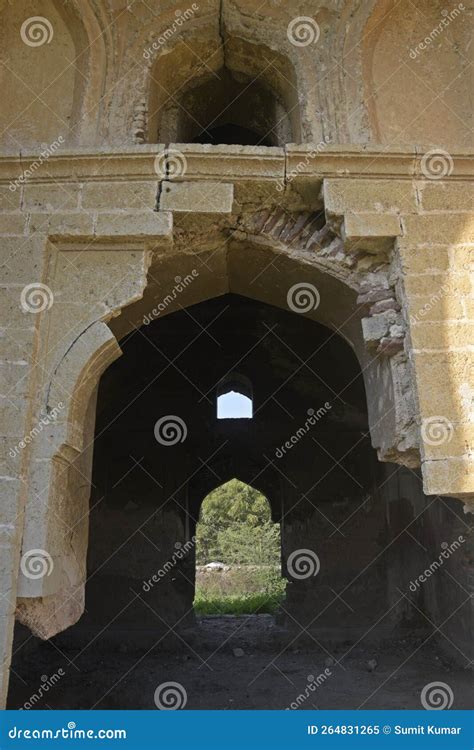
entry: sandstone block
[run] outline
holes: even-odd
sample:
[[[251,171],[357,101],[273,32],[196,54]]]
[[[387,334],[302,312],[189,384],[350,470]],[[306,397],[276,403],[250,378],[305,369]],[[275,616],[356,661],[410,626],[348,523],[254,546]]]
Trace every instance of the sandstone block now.
[[[386,237],[395,237],[402,234],[399,217],[395,214],[359,213],[346,213],[344,221],[344,232],[347,239]]]
[[[84,185],[82,196],[82,207],[90,210],[137,209],[146,210],[155,208],[158,182],[154,180],[149,181],[91,182]]]
[[[24,209],[35,212],[38,211],[58,211],[63,212],[77,209],[79,202],[80,185],[77,183],[63,183],[62,185],[54,184],[27,184],[24,190]]]
[[[12,212],[20,208],[21,202],[21,188],[19,187],[14,190],[10,190],[10,188],[1,186],[0,189],[0,211]]]
[[[444,214],[439,213],[435,215],[407,215],[402,217],[407,242],[418,244],[433,243],[445,245],[453,243],[460,244],[474,241],[474,215],[455,213]]]
[[[417,183],[421,204],[423,211],[472,211],[474,203],[472,193],[472,183],[459,181],[460,182],[436,181],[423,180]]]
[[[349,212],[365,211],[370,212],[388,212],[395,214],[400,211],[410,212],[416,210],[416,196],[414,186],[410,181],[402,180],[360,180],[326,179],[324,183],[324,200],[326,211],[339,215]]]
[[[233,201],[233,185],[229,183],[209,182],[163,182],[162,191],[160,199],[160,209],[171,211],[188,213],[192,212],[201,213],[231,213]]]
[[[0,214],[0,235],[9,236],[23,236],[25,232],[26,216],[20,213],[14,214],[4,213],[6,214]]]
[[[422,467],[422,471],[425,495],[451,495],[460,497],[474,494],[474,459],[470,458],[461,458],[447,458],[439,460],[428,460],[423,462]]]
[[[135,237],[166,238],[171,239],[172,231],[172,213],[164,211],[155,211],[151,209],[147,211],[118,213],[98,213],[95,231],[97,238],[103,238],[110,237],[115,239],[119,236],[129,239]]]

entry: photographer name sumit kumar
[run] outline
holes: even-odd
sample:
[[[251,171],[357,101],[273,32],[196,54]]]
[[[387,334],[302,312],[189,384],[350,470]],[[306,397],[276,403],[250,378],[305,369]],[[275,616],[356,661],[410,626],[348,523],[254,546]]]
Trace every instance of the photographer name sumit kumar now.
[[[393,730],[395,735],[460,735],[462,727],[444,727],[433,725],[424,726],[420,725],[412,727],[408,727],[397,725],[395,725]]]

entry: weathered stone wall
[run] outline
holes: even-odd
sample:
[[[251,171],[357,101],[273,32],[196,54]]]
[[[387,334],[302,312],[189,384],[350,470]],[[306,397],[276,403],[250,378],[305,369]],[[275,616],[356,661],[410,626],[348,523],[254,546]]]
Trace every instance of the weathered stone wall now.
[[[307,0],[289,4],[263,4],[250,0],[208,0],[178,9],[175,0],[159,4],[135,2],[118,7],[110,0],[74,0],[66,5],[58,0],[43,0],[39,3],[2,1],[2,65],[0,72],[5,105],[2,109],[3,128],[8,127],[1,140],[4,150],[17,153],[29,146],[52,143],[61,135],[67,143],[94,146],[126,146],[135,143],[180,140],[178,124],[182,98],[189,108],[189,95],[196,83],[205,84],[223,65],[240,77],[256,78],[277,98],[291,120],[293,142],[375,143],[460,147],[470,145],[469,121],[472,104],[467,50],[471,16],[469,4],[460,3],[446,10],[440,0],[425,0],[414,7],[410,0],[374,2],[370,0],[330,2]],[[35,29],[26,21],[36,15],[43,19]],[[203,115],[202,108],[194,113],[199,121]]]
[[[394,472],[389,465],[379,467],[381,491],[380,496],[386,511],[389,544],[386,554],[388,581],[387,595],[391,618],[406,626],[412,626],[421,632],[426,631],[424,641],[434,637],[440,649],[464,667],[468,667],[472,658],[472,646],[471,627],[473,612],[472,595],[472,563],[473,545],[471,517],[464,514],[460,505],[450,498],[426,496],[423,492],[421,478],[409,470],[399,467]]]
[[[7,373],[4,408],[8,449],[22,440],[59,401],[65,405],[48,434],[48,443],[32,440],[15,454],[16,464],[4,480],[12,503],[10,516],[5,512],[5,529],[14,544],[4,563],[15,579],[22,514],[28,496],[28,512],[23,537],[23,554],[32,549],[48,550],[57,567],[53,577],[21,583],[21,617],[45,633],[57,631],[81,615],[85,574],[86,524],[64,553],[64,525],[72,522],[71,507],[86,507],[87,488],[79,501],[72,465],[91,440],[83,437],[86,406],[101,372],[118,352],[108,324],[120,339],[164,300],[180,278],[196,272],[198,276],[165,311],[231,290],[286,308],[288,290],[296,283],[307,282],[318,289],[322,300],[310,317],[341,331],[353,345],[365,374],[372,440],[382,457],[415,466],[420,445],[425,492],[469,498],[473,491],[470,448],[472,425],[471,332],[470,216],[466,190],[467,159],[456,157],[451,178],[439,185],[418,172],[422,156],[390,155],[383,160],[356,149],[343,153],[333,148],[307,162],[307,151],[278,151],[267,158],[265,149],[194,147],[185,151],[189,171],[176,182],[182,190],[177,204],[172,194],[165,211],[156,211],[157,185],[153,150],[113,156],[107,180],[90,179],[97,156],[51,157],[48,164],[49,183],[31,181],[14,192],[7,185],[19,168],[18,160],[3,159],[4,193],[4,299],[7,303],[6,317],[21,337],[23,356],[12,358],[11,347],[18,349],[19,339],[4,331]],[[271,208],[286,172],[285,202],[296,217],[313,205],[323,183],[322,199],[316,199],[330,231],[321,235],[317,220],[313,246],[303,232],[289,239],[253,229],[251,217],[266,204]],[[46,284],[35,306],[21,301],[26,285]],[[231,201],[215,204],[216,177],[230,187]],[[194,215],[196,182],[205,205]],[[241,218],[234,215],[244,194],[248,198]],[[120,183],[125,168],[134,175],[130,183]],[[357,176],[376,161],[370,178]],[[306,165],[290,181],[295,162]],[[345,179],[336,176],[344,163],[349,172]],[[449,369],[451,387],[445,388],[445,370]],[[201,245],[198,238],[205,231],[206,243]],[[397,168],[398,178],[386,177]],[[29,264],[22,260],[28,250]]]

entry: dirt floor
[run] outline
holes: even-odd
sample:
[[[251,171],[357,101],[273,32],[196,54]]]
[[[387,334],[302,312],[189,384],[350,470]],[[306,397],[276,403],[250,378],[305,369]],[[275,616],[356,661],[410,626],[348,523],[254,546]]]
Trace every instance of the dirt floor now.
[[[300,710],[325,709],[421,709],[420,694],[425,684],[437,681],[445,682],[454,693],[453,709],[468,708],[472,672],[452,665],[426,633],[397,640],[392,638],[371,648],[365,642],[347,641],[336,646],[320,643],[307,636],[298,638],[276,626],[270,615],[202,617],[196,629],[178,635],[175,651],[158,647],[131,651],[124,643],[111,649],[96,641],[83,649],[66,649],[62,643],[41,642],[31,639],[16,655],[11,679],[8,708],[21,708],[27,700],[35,709],[153,709],[155,692],[161,683],[174,682],[185,688],[188,709],[281,709],[292,707]]]

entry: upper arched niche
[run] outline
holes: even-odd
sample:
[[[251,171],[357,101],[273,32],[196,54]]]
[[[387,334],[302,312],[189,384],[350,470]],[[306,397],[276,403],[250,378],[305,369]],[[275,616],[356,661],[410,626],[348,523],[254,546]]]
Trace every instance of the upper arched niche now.
[[[0,87],[3,93],[0,114],[0,141],[4,150],[10,151],[27,150],[41,145],[42,150],[49,147],[54,151],[64,143],[79,141],[78,129],[80,125],[89,65],[88,34],[75,5],[65,3],[61,0],[39,0],[34,5],[6,0],[0,0],[0,43],[2,58],[0,69]]]
[[[295,71],[287,58],[266,46],[235,37],[228,37],[224,46],[218,40],[210,50],[207,40],[197,34],[195,38],[178,41],[169,52],[159,55],[151,69],[148,114],[148,141],[153,142],[195,142],[199,143],[277,146],[301,140],[301,123]]]
[[[469,10],[462,3],[449,8],[440,0],[420,0],[415,4],[408,0],[395,3],[391,0],[384,0],[376,3],[363,31],[361,45],[364,99],[371,127],[371,140],[382,143],[466,146],[471,143],[472,87],[470,77],[470,63],[465,52],[469,46],[470,29]]]

